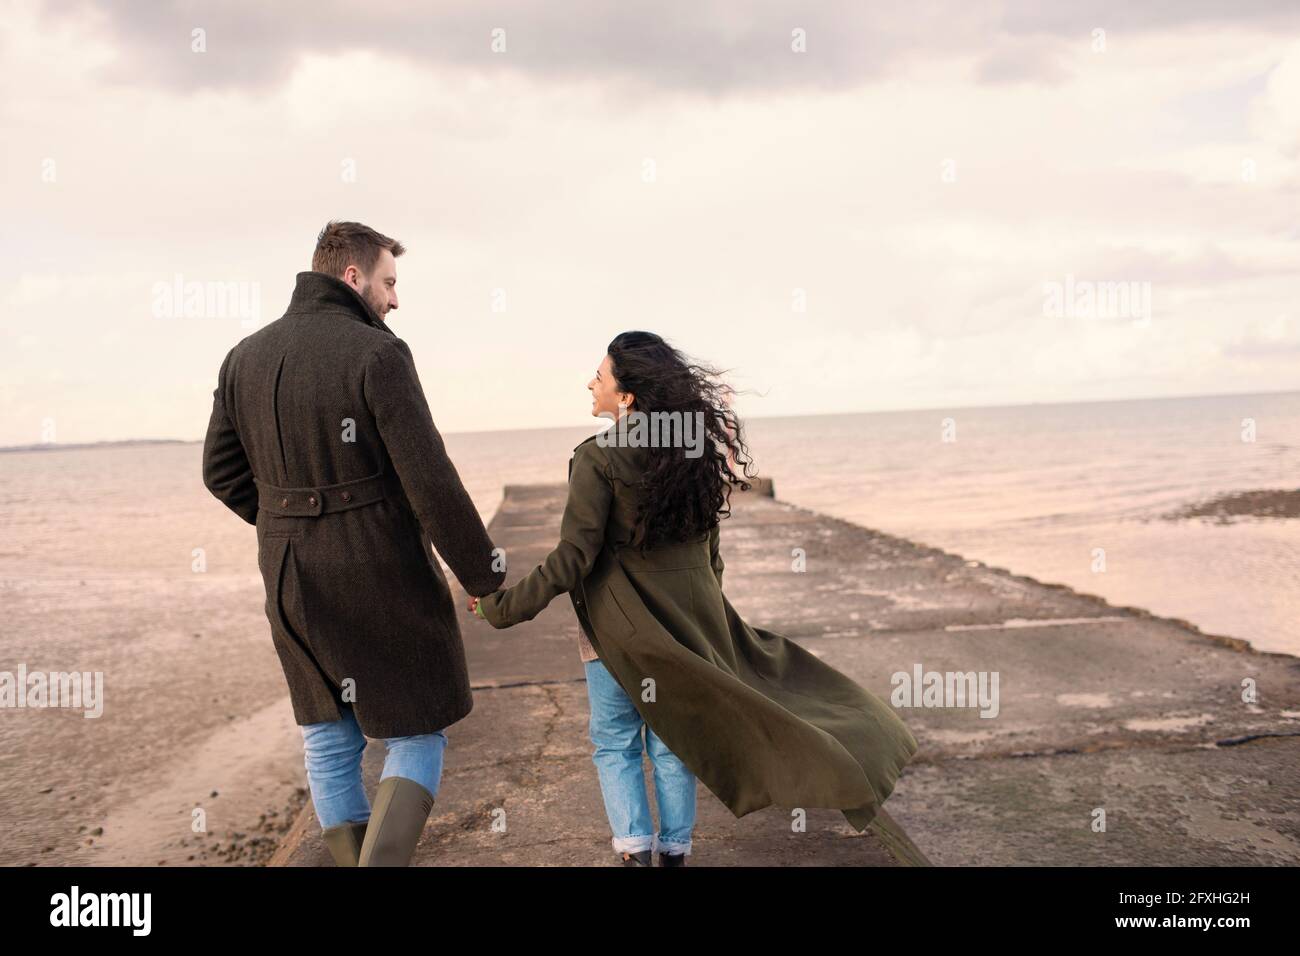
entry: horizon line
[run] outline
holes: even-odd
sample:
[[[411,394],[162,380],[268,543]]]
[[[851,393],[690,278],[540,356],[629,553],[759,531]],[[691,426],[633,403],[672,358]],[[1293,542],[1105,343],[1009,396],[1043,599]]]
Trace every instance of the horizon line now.
[[[875,415],[944,410],[986,410],[1074,405],[1111,404],[1125,402],[1171,401],[1201,398],[1225,398],[1300,394],[1300,389],[1285,390],[1208,393],[1062,401],[1036,401],[989,405],[939,405],[903,408],[805,413],[790,415],[745,415],[742,421],[857,415]],[[160,443],[202,443],[203,438],[174,438],[138,437],[121,439],[103,439],[90,441],[34,443],[0,446],[0,452],[20,451],[112,445]],[[527,428],[500,428],[450,431],[439,429],[441,435],[469,435],[507,432],[573,429],[580,426],[573,425],[540,425]]]

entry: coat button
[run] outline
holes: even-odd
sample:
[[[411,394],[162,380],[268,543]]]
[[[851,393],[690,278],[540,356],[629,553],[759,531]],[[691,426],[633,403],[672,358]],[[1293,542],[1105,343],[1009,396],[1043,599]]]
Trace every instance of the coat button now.
[[[351,501],[352,497],[351,492],[345,491],[341,493],[341,500],[346,503]]]
[[[289,505],[289,498],[282,498],[281,506],[286,509]]]
[[[316,495],[309,496],[308,502],[312,507],[316,506],[318,500]]]

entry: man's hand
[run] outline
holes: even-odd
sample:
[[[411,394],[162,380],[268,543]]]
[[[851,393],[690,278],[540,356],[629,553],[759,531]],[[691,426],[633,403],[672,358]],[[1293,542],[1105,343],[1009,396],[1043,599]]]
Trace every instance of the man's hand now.
[[[468,602],[468,608],[470,612],[476,614],[479,618],[487,620],[481,608],[481,599],[471,595]],[[497,589],[499,593],[503,589]]]

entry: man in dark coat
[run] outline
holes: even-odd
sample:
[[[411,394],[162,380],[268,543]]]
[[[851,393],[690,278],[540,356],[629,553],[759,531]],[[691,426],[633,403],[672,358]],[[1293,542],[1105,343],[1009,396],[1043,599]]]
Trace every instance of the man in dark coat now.
[[[503,584],[505,569],[434,425],[408,346],[389,329],[383,316],[397,307],[395,258],[404,252],[401,244],[358,223],[332,222],[320,233],[311,271],[300,273],[286,314],[232,347],[221,366],[203,456],[203,482],[215,496],[256,529],[273,642],[286,675],[296,722],[302,726],[313,802],[331,853],[340,865],[406,865],[430,812],[441,774],[446,727],[470,713],[472,700],[461,634],[447,582],[430,541],[470,595],[487,595]],[[361,784],[360,765],[366,736],[387,739],[388,755],[372,812]]]

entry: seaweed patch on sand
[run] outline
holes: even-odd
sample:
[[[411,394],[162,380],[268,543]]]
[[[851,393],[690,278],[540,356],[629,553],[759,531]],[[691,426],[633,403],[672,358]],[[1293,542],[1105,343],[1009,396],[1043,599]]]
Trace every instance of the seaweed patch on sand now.
[[[1202,517],[1216,519],[1218,523],[1231,523],[1233,519],[1246,517],[1267,518],[1300,518],[1300,489],[1294,490],[1261,490],[1232,493],[1194,504],[1163,516],[1168,520],[1177,520]]]

